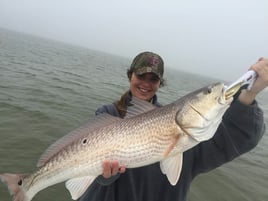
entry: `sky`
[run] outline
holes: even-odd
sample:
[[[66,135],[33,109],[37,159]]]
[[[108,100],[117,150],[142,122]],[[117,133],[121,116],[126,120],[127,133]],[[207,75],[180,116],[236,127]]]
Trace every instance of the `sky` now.
[[[200,1],[196,0],[42,0],[0,0],[0,27],[35,35],[117,55],[132,58],[142,51],[152,51],[161,55],[165,62],[166,68],[174,68],[231,81],[236,79],[245,73],[251,65],[255,63],[259,57],[268,57],[268,0],[204,0]]]

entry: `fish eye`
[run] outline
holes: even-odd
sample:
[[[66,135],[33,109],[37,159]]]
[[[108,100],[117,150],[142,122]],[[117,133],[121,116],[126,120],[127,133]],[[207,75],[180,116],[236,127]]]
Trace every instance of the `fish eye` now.
[[[210,94],[212,92],[212,88],[210,87],[208,87],[205,92],[205,94]]]
[[[87,139],[86,138],[82,140],[82,144],[86,144],[87,143]]]

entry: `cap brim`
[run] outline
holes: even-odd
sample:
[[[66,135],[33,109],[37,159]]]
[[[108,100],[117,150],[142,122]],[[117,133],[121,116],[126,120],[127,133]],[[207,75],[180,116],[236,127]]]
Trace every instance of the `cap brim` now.
[[[157,71],[158,70],[151,67],[142,67],[140,68],[135,70],[135,74],[140,75],[147,73],[153,73],[157,75],[160,79],[162,78],[161,74]]]

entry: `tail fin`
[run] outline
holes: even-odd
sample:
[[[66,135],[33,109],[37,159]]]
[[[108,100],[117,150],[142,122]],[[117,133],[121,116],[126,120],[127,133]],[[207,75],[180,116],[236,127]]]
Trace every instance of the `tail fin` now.
[[[30,201],[26,196],[24,191],[22,187],[22,181],[25,176],[26,175],[18,174],[1,174],[0,176],[0,180],[7,185],[9,192],[13,197],[13,201]]]

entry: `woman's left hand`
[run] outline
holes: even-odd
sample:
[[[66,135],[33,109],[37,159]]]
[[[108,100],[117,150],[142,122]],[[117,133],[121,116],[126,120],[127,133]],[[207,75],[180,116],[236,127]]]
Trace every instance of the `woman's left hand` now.
[[[124,166],[120,166],[118,161],[114,160],[115,161],[105,160],[103,163],[103,174],[102,174],[104,178],[108,178],[107,179],[113,176],[114,176],[119,173],[124,173],[126,171],[126,167]]]
[[[252,86],[253,87],[249,90],[242,90],[240,95],[239,96],[239,101],[243,103],[248,105],[252,103],[256,97],[258,93],[268,86],[268,58],[260,58],[255,64],[250,67],[250,70],[254,70],[257,74],[258,75],[257,78]]]

